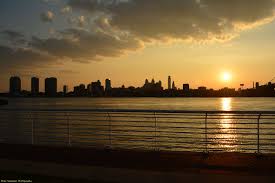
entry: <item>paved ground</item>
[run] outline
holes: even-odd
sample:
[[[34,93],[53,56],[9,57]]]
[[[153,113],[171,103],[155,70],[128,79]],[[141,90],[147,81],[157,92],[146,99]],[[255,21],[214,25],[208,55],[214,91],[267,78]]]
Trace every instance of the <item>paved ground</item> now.
[[[275,155],[267,155],[259,156],[255,154],[229,153],[207,154],[200,153],[156,152],[133,151],[119,150],[99,150],[83,148],[71,148],[32,146],[28,145],[14,145],[0,144],[0,179],[4,180],[8,176],[22,176],[20,175],[30,176],[34,182],[40,179],[38,182],[44,181],[55,182],[126,182],[205,182],[251,182],[275,182]]]

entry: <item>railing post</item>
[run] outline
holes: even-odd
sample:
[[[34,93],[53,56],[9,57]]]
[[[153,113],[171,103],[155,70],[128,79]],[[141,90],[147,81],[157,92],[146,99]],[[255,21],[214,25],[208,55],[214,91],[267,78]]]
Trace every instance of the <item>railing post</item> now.
[[[260,124],[261,112],[258,116],[257,123],[257,153],[260,154]]]
[[[68,112],[66,113],[67,119],[67,133],[68,137],[67,135],[68,140],[67,138],[68,142],[68,146],[71,146],[71,137],[70,133],[71,135],[70,128],[70,123],[69,116]]]
[[[109,128],[109,147],[112,148],[112,125],[110,113],[108,111],[107,116],[108,114],[108,118],[109,126],[108,124]]]
[[[154,112],[154,116],[155,122],[154,120],[155,124],[155,151],[157,151],[157,123],[156,112]]]
[[[205,151],[207,154],[208,150],[208,135],[207,132],[208,134],[207,127],[207,122],[208,114],[206,111],[205,116]]]

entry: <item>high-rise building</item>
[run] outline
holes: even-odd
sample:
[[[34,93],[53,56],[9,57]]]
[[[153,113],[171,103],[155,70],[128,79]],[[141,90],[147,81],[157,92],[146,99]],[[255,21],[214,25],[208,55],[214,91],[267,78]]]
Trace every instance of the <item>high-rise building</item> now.
[[[183,91],[185,92],[189,92],[190,89],[189,84],[183,84]]]
[[[31,91],[32,95],[37,95],[39,92],[39,78],[35,77],[32,77],[31,80]]]
[[[92,95],[95,96],[102,96],[104,92],[104,87],[102,86],[100,81],[98,80],[97,82],[93,82],[91,83],[92,91]]]
[[[49,78],[46,78],[45,81],[45,95],[48,96],[56,96],[57,92],[57,79],[53,77]]]
[[[65,96],[68,92],[68,87],[69,86],[65,85],[63,87],[63,95]]]
[[[10,94],[15,95],[19,95],[21,91],[21,79],[19,77],[15,76],[13,77],[11,77],[10,80],[10,91],[9,89]]]
[[[171,90],[172,89],[171,76],[168,76],[168,89]]]
[[[256,82],[256,88],[257,90],[260,86],[259,82]]]
[[[75,86],[74,89],[74,95],[79,96],[85,96],[87,93],[85,84],[80,84],[79,86]]]
[[[105,91],[110,91],[111,89],[111,80],[110,79],[106,79],[105,82]]]
[[[173,90],[177,90],[176,85],[175,87],[175,82],[173,80],[172,88]]]
[[[88,95],[92,95],[92,84],[91,83],[87,85],[87,93]]]

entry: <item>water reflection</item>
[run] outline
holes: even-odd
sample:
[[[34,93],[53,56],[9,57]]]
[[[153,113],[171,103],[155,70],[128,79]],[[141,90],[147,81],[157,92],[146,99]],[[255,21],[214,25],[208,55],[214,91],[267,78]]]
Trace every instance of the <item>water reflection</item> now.
[[[236,124],[234,123],[234,119],[231,118],[234,117],[230,114],[222,114],[221,117],[219,125],[219,135],[217,136],[219,147],[223,149],[228,151],[232,151],[237,149],[237,145],[235,145],[237,137],[236,130]],[[231,111],[232,107],[232,98],[222,98],[221,101],[221,110],[224,111]]]
[[[222,98],[221,101],[221,110],[226,111],[230,111],[232,108],[232,98]]]

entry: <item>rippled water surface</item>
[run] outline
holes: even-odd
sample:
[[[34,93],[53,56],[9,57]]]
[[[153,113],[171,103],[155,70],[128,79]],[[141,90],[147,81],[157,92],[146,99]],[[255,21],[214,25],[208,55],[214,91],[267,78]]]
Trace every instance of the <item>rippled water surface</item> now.
[[[259,149],[263,152],[275,152],[275,119],[274,115],[245,114],[238,115],[229,113],[207,114],[203,112],[195,114],[191,112],[186,114],[140,113],[119,113],[93,112],[81,111],[81,109],[153,109],[174,110],[205,111],[275,111],[275,98],[16,98],[11,98],[8,106],[1,106],[0,108],[19,109],[30,109],[27,111],[0,111],[1,118],[0,131],[0,142],[57,145],[88,146],[124,148],[160,149],[178,151],[209,151],[213,150],[255,152]],[[76,109],[80,109],[79,111],[69,112],[62,111],[38,112],[32,112],[31,109]],[[258,119],[260,119],[260,131],[257,130],[258,124]]]
[[[6,108],[58,108],[65,109],[72,108],[76,109],[83,108],[87,109],[91,108],[126,109],[151,109],[186,110],[246,110],[244,111],[253,110],[275,110],[275,98],[20,98],[16,99],[9,99],[9,106],[1,106],[1,108],[5,107]]]

